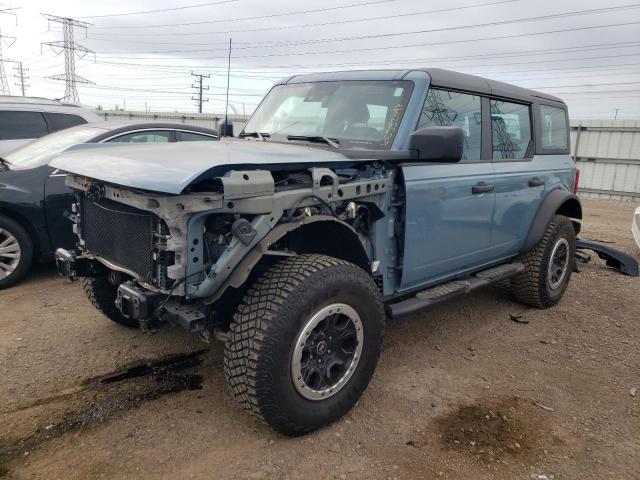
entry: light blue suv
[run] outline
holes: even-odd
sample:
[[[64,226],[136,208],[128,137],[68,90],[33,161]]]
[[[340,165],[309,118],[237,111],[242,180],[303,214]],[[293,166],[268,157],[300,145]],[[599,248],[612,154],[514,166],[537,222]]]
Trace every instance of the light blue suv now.
[[[304,434],[341,417],[354,405],[370,381],[379,357],[385,320],[417,311],[490,284],[507,284],[518,301],[545,309],[562,299],[574,267],[575,243],[583,211],[576,195],[576,167],[570,155],[566,105],[558,98],[490,80],[437,69],[327,73],[291,77],[274,85],[237,139],[188,144],[92,147],[62,154],[52,165],[69,173],[66,182],[76,193],[75,216],[76,250],[56,252],[59,271],[71,279],[82,276],[86,295],[108,318],[121,324],[146,329],[169,323],[225,343],[224,369],[231,394],[248,410],[287,436]]]

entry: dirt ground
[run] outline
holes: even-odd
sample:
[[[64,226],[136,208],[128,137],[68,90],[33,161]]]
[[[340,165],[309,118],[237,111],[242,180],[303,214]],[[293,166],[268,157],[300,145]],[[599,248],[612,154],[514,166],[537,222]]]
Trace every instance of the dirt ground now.
[[[57,278],[51,266],[40,267],[25,283],[0,293],[0,478],[90,479],[140,478],[145,479],[292,479],[301,478],[356,479],[640,479],[640,281],[607,269],[602,261],[596,259],[574,275],[566,296],[557,307],[544,311],[525,308],[491,289],[388,324],[382,357],[372,383],[357,406],[339,422],[303,438],[283,438],[239,409],[225,391],[221,344],[204,345],[199,339],[178,329],[166,329],[154,335],[124,329],[102,318],[85,299],[80,286]],[[586,200],[583,237],[603,241],[638,256],[629,228],[635,204]],[[510,315],[522,314],[521,322],[510,320]]]

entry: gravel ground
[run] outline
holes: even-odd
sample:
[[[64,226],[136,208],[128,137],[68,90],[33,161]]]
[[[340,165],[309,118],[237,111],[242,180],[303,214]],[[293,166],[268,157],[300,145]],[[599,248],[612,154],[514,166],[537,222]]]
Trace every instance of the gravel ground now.
[[[294,439],[282,437],[243,412],[230,400],[224,385],[221,344],[212,344],[206,353],[200,340],[177,329],[165,329],[153,336],[125,329],[105,320],[87,302],[78,283],[70,284],[56,277],[51,266],[41,267],[23,284],[0,293],[0,478],[92,479],[97,478],[210,479],[334,478],[339,479],[640,479],[640,281],[615,273],[597,259],[574,274],[567,294],[557,307],[544,311],[526,308],[490,289],[388,324],[383,355],[373,380],[359,404],[339,422],[306,437]],[[586,200],[583,237],[603,241],[638,256],[629,228],[634,204]],[[521,315],[525,323],[512,321],[509,314]]]

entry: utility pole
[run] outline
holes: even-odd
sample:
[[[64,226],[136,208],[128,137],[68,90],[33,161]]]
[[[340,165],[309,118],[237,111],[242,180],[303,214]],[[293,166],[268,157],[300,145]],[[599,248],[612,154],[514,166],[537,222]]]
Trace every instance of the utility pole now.
[[[203,79],[207,79],[211,76],[207,74],[200,74],[191,72],[191,76],[196,77],[197,84],[195,85],[192,84],[192,88],[196,89],[197,98],[191,97],[192,100],[196,101],[198,108],[198,112],[202,114],[203,104],[204,102],[208,102],[209,100],[203,98],[203,90],[209,90],[210,87],[203,87]]]
[[[614,108],[615,111],[614,120],[617,120],[618,114],[618,112],[622,109],[620,108]]]
[[[224,136],[227,136],[229,126],[228,119],[229,97],[230,73],[231,58],[232,50],[232,38],[229,38],[229,43],[228,64],[227,79],[226,94],[225,117],[225,125],[224,130],[225,128]]]
[[[89,23],[80,21],[70,18],[51,15],[47,14],[43,14],[48,21],[50,27],[51,22],[60,23],[63,27],[64,36],[62,41],[45,42],[41,43],[50,47],[57,56],[64,52],[65,68],[65,73],[51,76],[46,78],[65,81],[65,92],[63,100],[78,104],[80,102],[77,87],[77,83],[92,84],[94,83],[80,76],[75,73],[75,62],[76,54],[79,58],[83,58],[88,54],[94,52],[75,42],[74,37],[74,29],[77,27],[85,29],[85,36],[87,27],[92,25]]]
[[[27,82],[29,78],[24,72],[28,72],[28,68],[23,68],[23,64],[20,60],[14,67],[17,73],[13,75],[19,82],[14,84],[22,89],[21,90],[22,96],[26,96],[26,88],[30,86]]]

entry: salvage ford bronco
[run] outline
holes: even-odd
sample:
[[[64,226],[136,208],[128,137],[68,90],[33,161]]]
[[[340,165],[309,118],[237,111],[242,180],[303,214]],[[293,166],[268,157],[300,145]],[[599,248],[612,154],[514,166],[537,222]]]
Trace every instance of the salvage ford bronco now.
[[[293,76],[273,86],[238,137],[216,142],[153,146],[94,146],[64,153],[51,165],[69,173],[66,182],[75,192],[74,229],[78,239],[75,251],[57,250],[58,271],[71,279],[81,277],[87,297],[108,318],[123,325],[148,329],[169,323],[224,342],[224,370],[230,392],[245,408],[287,436],[307,433],[341,417],[357,402],[370,380],[380,355],[385,322],[498,282],[524,304],[548,309],[562,298],[574,268],[575,240],[583,213],[576,194],[576,168],[569,151],[567,107],[559,98],[490,80],[438,69],[395,71],[363,71]]]

